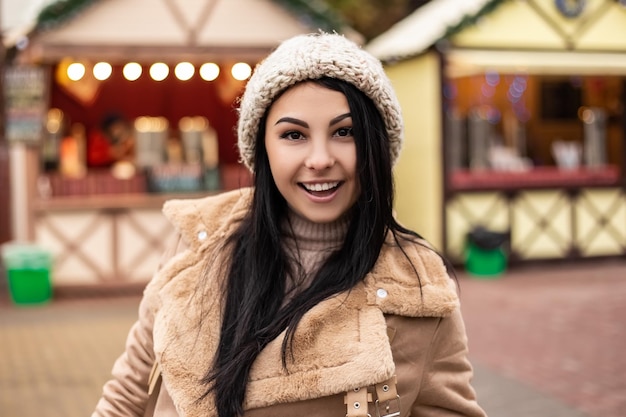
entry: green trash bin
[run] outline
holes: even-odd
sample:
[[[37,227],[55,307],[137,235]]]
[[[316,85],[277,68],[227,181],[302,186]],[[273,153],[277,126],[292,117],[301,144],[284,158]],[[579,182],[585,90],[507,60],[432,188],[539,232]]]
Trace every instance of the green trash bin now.
[[[494,278],[503,274],[507,268],[508,260],[508,250],[509,232],[502,232],[490,231],[483,227],[476,227],[467,235],[465,252],[465,268],[468,273],[474,276],[484,278]]]
[[[48,302],[52,296],[51,268],[52,264],[52,257],[51,253],[40,247],[33,244],[21,243],[10,243],[2,246],[2,258],[6,271],[8,288],[11,299],[15,304],[21,305],[40,304]]]

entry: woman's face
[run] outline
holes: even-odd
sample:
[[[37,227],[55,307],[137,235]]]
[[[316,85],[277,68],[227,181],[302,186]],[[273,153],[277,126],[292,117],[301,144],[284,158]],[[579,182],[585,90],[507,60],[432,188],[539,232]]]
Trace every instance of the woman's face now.
[[[272,105],[268,114],[265,133],[265,144],[271,170],[276,186],[287,202],[290,208],[303,217],[316,223],[327,223],[336,220],[354,205],[360,191],[356,171],[356,148],[352,130],[352,121],[348,104],[343,94],[311,82],[297,84],[284,92]]]

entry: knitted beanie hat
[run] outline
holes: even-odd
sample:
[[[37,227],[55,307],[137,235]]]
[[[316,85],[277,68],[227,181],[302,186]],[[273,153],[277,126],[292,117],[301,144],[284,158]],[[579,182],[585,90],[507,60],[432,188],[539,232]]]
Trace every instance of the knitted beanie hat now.
[[[296,36],[283,42],[257,66],[247,84],[239,105],[238,138],[238,146],[242,162],[253,172],[256,139],[260,121],[266,110],[280,93],[289,87],[304,80],[328,77],[339,79],[351,83],[372,99],[383,118],[389,138],[390,154],[392,165],[397,161],[403,140],[403,125],[400,106],[390,81],[384,71],[380,61],[340,34],[316,33]]]

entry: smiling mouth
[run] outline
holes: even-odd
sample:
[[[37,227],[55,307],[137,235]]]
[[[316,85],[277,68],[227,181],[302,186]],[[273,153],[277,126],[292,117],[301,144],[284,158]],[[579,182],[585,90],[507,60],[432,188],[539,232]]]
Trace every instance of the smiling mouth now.
[[[308,193],[315,196],[326,196],[331,194],[337,190],[343,182],[335,181],[334,182],[318,183],[310,184],[300,183],[299,185]]]

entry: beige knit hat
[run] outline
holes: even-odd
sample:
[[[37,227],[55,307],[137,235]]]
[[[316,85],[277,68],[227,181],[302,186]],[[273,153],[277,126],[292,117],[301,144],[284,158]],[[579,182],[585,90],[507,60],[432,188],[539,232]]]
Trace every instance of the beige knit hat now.
[[[255,143],[260,120],[277,95],[289,87],[301,81],[320,78],[325,76],[339,79],[351,83],[371,98],[383,117],[389,138],[390,153],[392,165],[397,161],[403,140],[403,125],[400,106],[390,81],[384,71],[380,61],[340,34],[316,33],[305,35],[299,35],[283,42],[273,52],[257,65],[253,74],[247,84],[240,102],[238,128],[238,146],[242,161],[252,172],[254,168]]]

